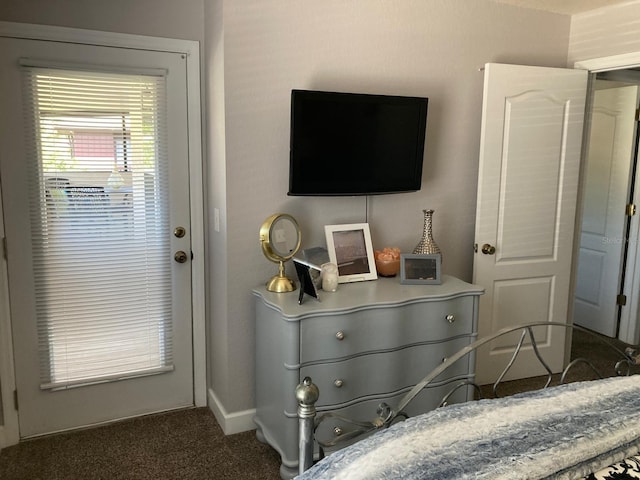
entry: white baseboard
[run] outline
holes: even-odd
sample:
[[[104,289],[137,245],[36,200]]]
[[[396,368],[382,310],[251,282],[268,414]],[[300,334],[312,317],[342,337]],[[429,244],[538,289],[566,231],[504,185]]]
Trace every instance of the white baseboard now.
[[[255,430],[256,426],[253,419],[256,413],[254,409],[231,413],[228,413],[213,391],[212,389],[208,389],[208,405],[222,429],[225,435],[229,435],[239,433],[246,431]]]

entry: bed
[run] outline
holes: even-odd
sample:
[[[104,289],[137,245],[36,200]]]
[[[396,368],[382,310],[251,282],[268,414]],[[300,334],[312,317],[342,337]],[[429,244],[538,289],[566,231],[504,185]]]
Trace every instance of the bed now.
[[[589,359],[575,358],[560,374],[554,374],[539,355],[534,330],[540,323],[504,329],[488,338],[475,341],[429,373],[395,406],[381,404],[369,419],[342,419],[358,426],[357,434],[341,439],[346,446],[325,442],[314,434],[320,424],[335,415],[328,411],[316,416],[314,404],[321,393],[308,377],[296,389],[300,430],[300,480],[350,479],[566,479],[617,479],[640,478],[640,376],[635,375],[639,363],[637,352],[633,347],[621,348],[602,338],[598,337],[613,354],[613,376],[605,377]],[[445,396],[441,408],[407,419],[403,411],[415,396],[455,362],[497,338],[520,331],[520,339],[510,361],[491,388],[492,398],[483,398],[486,387],[477,386],[478,401],[449,405]],[[503,379],[524,348],[533,349],[548,373],[544,388],[503,397],[498,395]],[[593,372],[593,380],[567,381],[576,368]],[[593,335],[580,327],[554,323],[549,325],[555,328],[566,328]]]

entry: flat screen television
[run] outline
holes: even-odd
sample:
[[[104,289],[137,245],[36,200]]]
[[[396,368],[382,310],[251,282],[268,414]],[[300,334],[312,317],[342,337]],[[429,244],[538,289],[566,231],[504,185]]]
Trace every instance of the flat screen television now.
[[[289,196],[348,196],[385,194],[418,191],[421,187],[428,99],[419,97],[394,96],[302,90],[292,90],[291,102]]]

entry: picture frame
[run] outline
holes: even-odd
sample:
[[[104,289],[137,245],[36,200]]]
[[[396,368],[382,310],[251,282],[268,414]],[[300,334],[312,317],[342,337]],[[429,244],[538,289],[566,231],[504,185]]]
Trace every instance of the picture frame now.
[[[346,283],[378,279],[369,226],[368,222],[359,224],[325,225],[325,233],[330,261],[338,266],[338,283]]]
[[[437,284],[442,284],[441,273],[441,254],[401,254],[400,259],[400,283],[412,285]]]
[[[308,295],[320,302],[319,290],[321,283],[321,270],[314,265],[294,257],[293,261],[300,285],[299,290],[298,303],[301,305],[304,301],[304,294]]]

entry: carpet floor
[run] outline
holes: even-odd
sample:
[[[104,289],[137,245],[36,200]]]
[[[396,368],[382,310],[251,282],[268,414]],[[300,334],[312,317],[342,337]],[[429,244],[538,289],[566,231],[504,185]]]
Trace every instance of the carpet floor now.
[[[44,437],[27,441],[0,451],[0,479],[5,480],[212,480],[279,480],[280,457],[272,448],[259,442],[254,431],[225,436],[208,408],[196,408],[142,417],[95,428]]]

